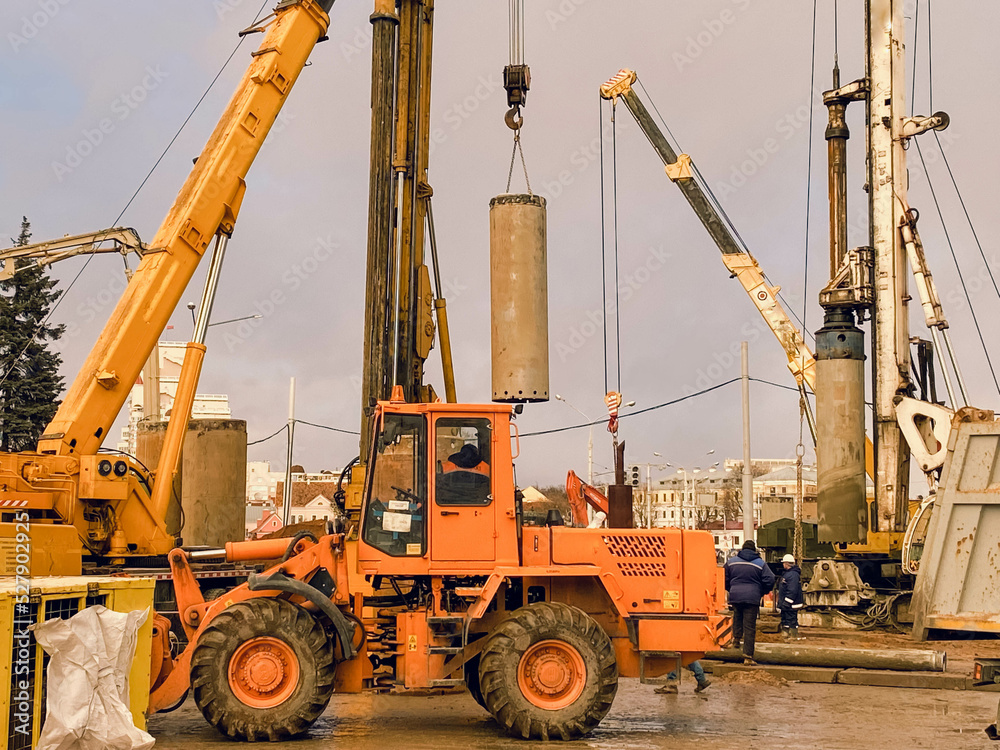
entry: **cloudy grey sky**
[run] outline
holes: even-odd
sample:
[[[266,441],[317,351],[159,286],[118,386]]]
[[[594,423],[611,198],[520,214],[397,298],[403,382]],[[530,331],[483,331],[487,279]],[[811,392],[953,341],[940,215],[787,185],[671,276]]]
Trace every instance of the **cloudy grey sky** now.
[[[624,65],[635,69],[681,145],[694,158],[759,261],[800,315],[805,298],[809,330],[821,325],[816,295],[827,274],[824,108],[809,92],[812,4],[798,0],[703,0],[696,2],[527,0],[526,57],[533,75],[522,138],[533,188],[548,197],[551,389],[596,419],[603,414],[601,310],[598,86]],[[358,425],[367,197],[371,1],[337,0],[327,43],[318,46],[253,168],[217,300],[215,320],[263,313],[252,325],[213,328],[200,391],[229,394],[234,417],[246,419],[251,441],[275,431],[286,418],[288,378],[297,377],[300,418],[351,430]],[[37,240],[111,226],[259,9],[261,0],[180,0],[150,4],[111,0],[7,0],[0,11],[0,55],[7,82],[1,88],[0,237],[14,236],[21,214],[29,216]],[[617,120],[622,391],[642,409],[738,376],[739,341],[750,339],[752,375],[791,385],[781,350],[736,282],[729,279],[713,245],[623,107]],[[500,75],[507,56],[507,2],[439,0],[436,13],[432,123],[436,135],[430,171],[461,401],[489,399],[488,201],[504,190],[511,146]],[[1000,271],[1000,249],[989,227],[999,164],[993,131],[1000,109],[994,90],[1000,68],[995,42],[1000,7],[970,0],[934,4],[934,108],[948,111],[953,125],[941,138],[994,272]],[[697,467],[740,452],[740,388],[734,384],[700,398],[621,422],[631,461]],[[252,41],[243,46],[121,220],[151,239],[249,60]],[[918,162],[912,158],[910,203],[922,210],[921,231],[975,403],[994,408],[999,401]],[[72,327],[60,345],[70,381],[123,288],[120,259],[95,257],[54,315]],[[930,135],[923,148],[988,345],[1000,356],[994,324],[1000,304]],[[796,394],[755,383],[751,394],[755,456],[793,456],[799,428]],[[523,440],[517,475],[522,484],[562,482],[568,467],[585,474],[587,429]],[[356,439],[304,426],[297,433],[296,460],[311,470],[339,467],[357,453]],[[863,75],[863,1],[840,2],[840,59],[845,81]],[[519,422],[522,433],[577,423],[581,418],[563,402],[528,406]],[[817,35],[817,91],[828,87],[833,51],[833,3],[821,1]],[[906,15],[919,14],[917,112],[928,112],[927,7],[909,0]],[[862,109],[852,112],[851,215],[863,214]],[[803,289],[809,106],[814,109],[809,285]],[[250,449],[250,456],[283,468],[283,445],[277,440]],[[594,432],[597,470],[610,464],[610,439],[600,426]],[[166,337],[184,339],[190,332],[190,316],[181,306]],[[53,269],[65,288],[83,263],[72,260]],[[83,143],[105,117],[113,124],[94,146]],[[183,298],[199,300],[204,268]],[[852,244],[865,242],[864,224],[853,222]],[[443,392],[436,355],[429,379]],[[283,292],[279,306],[266,302],[277,289]],[[914,309],[914,334],[924,330]]]

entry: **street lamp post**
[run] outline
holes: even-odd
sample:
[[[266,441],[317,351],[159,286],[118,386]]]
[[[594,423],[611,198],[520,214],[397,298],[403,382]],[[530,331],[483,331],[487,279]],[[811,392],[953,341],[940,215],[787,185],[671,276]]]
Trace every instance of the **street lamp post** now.
[[[683,474],[684,484],[680,507],[682,526],[685,529],[689,528],[688,520],[684,514],[684,506],[687,502],[692,509],[695,505],[694,500],[694,493],[698,481],[696,477],[689,485],[689,476],[686,467],[678,467],[677,474]],[[715,472],[720,462],[716,462],[707,469],[708,472]],[[703,470],[699,467],[693,467],[691,474],[696,475]],[[715,449],[711,449],[704,455],[709,456],[715,454]]]

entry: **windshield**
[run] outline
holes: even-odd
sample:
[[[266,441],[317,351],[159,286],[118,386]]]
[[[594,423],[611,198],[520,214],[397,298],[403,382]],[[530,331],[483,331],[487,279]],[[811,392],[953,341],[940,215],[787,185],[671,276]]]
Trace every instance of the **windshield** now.
[[[369,463],[370,489],[363,527],[363,538],[366,543],[392,556],[422,556],[426,548],[426,437],[425,422],[422,416],[389,414],[384,417],[382,432],[375,439],[376,448]]]

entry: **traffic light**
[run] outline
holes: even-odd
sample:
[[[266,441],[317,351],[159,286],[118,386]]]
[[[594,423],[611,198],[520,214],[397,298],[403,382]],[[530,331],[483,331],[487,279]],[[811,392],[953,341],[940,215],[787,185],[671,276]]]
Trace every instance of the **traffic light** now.
[[[637,465],[632,465],[629,467],[628,474],[629,480],[632,486],[639,486],[640,482],[640,467]]]

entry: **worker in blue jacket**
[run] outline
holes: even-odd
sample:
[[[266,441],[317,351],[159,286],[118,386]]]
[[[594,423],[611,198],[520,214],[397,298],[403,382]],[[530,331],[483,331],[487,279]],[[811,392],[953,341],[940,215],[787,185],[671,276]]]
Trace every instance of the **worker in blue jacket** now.
[[[798,612],[804,605],[801,583],[801,570],[792,554],[785,554],[782,560],[784,570],[779,584],[778,597],[778,606],[780,613],[782,634],[785,641],[798,639]]]
[[[745,666],[755,666],[754,656],[756,635],[756,624],[762,597],[773,589],[775,582],[775,576],[759,554],[753,540],[746,540],[740,552],[725,563],[725,587],[728,593],[729,604],[734,614],[733,620],[734,648],[740,648],[742,642]]]

